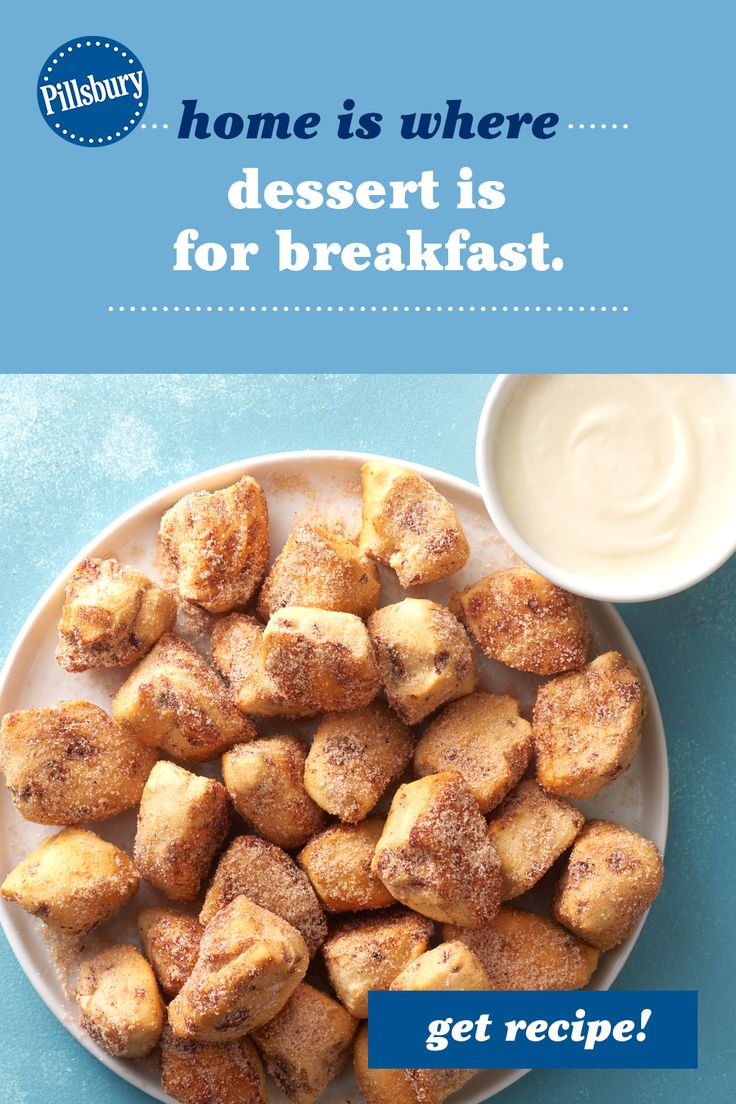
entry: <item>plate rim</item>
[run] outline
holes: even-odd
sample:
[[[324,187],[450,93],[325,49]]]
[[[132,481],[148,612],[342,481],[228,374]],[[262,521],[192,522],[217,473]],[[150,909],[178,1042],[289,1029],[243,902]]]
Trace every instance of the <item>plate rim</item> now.
[[[11,646],[0,670],[0,704],[4,696],[18,654],[36,622],[50,603],[59,598],[72,572],[81,559],[94,554],[108,540],[137,517],[157,506],[163,510],[168,499],[174,500],[206,486],[218,488],[248,472],[248,465],[278,465],[330,460],[361,464],[374,460],[398,465],[415,471],[430,481],[438,479],[475,498],[481,511],[488,515],[480,487],[471,481],[425,464],[360,450],[328,449],[302,449],[260,454],[213,467],[183,478],[154,491],[118,515],[86,543],[55,577],[29,612]],[[28,955],[15,928],[9,903],[0,898],[0,926],[21,969],[46,1007],[65,1030],[93,1056],[119,1077],[153,1099],[176,1103],[168,1094],[146,1083],[137,1066],[128,1060],[112,1056],[98,1046],[65,1013],[57,1011],[55,998],[45,985],[43,976]],[[660,851],[664,857],[668,832],[670,793],[668,749],[661,711],[648,667],[629,629],[612,603],[586,599],[605,609],[645,678],[649,698],[648,708],[658,735],[662,762],[661,784],[663,793],[659,819],[661,830]],[[640,935],[648,914],[648,909],[620,949],[615,969],[603,988],[608,990],[623,969]],[[502,1083],[489,1095],[483,1091],[465,1104],[478,1104],[497,1095],[531,1071],[527,1069],[508,1070]]]

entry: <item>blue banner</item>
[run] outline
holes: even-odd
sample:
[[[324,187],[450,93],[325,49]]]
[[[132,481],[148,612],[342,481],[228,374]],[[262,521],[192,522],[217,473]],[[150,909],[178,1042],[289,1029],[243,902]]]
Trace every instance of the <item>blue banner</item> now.
[[[369,1067],[374,1068],[697,1068],[697,993],[693,991],[534,991],[394,992],[374,991],[369,994]]]

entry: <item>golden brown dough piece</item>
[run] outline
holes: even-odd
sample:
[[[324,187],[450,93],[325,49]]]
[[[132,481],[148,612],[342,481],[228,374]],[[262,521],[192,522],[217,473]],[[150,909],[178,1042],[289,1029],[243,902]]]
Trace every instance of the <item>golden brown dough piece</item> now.
[[[200,917],[201,924],[207,924],[218,910],[241,894],[263,908],[280,916],[300,932],[309,950],[310,956],[314,954],[327,936],[327,925],[320,904],[307,876],[283,850],[255,836],[245,835],[234,839],[220,859],[206,895]]]
[[[495,811],[489,823],[489,830],[497,848],[501,862],[503,900],[511,899],[529,890],[546,872],[566,849],[570,847],[585,822],[583,814],[571,805],[544,792],[535,780],[522,781]]]
[[[254,1030],[253,1037],[263,1057],[267,1069],[279,1087],[294,1104],[312,1104],[341,1070],[358,1026],[358,1020],[349,1014],[337,1001],[303,982],[296,989],[282,1009],[273,1019]]]
[[[301,706],[276,699],[266,683],[263,643],[264,626],[252,616],[235,613],[217,621],[212,632],[212,661],[231,689],[235,703],[242,713],[258,716],[301,717],[314,715],[314,709],[309,706]]]
[[[481,812],[459,772],[447,771],[400,786],[396,793],[373,859],[372,868],[394,897],[421,914],[436,920],[477,927],[491,919],[500,906],[501,870],[499,857]]]
[[[346,612],[364,618],[374,611],[378,603],[380,584],[378,571],[374,563],[350,541],[334,529],[320,523],[303,523],[296,526],[270,570],[259,595],[257,611],[264,623],[279,609],[285,606],[314,607],[326,610]]]
[[[469,632],[486,655],[516,669],[540,675],[550,675],[581,667],[585,662],[591,641],[591,636],[584,604],[580,598],[554,585],[526,566],[498,570],[451,597],[450,607],[465,624]]]
[[[426,952],[408,964],[394,979],[390,986],[391,991],[429,991],[446,990],[455,991],[482,990],[488,988],[488,978],[481,962],[466,944],[458,939],[446,941]]]
[[[410,760],[414,741],[411,732],[383,701],[377,700],[363,708],[325,716],[319,724],[306,760],[303,777],[306,790],[321,808],[347,822],[356,823],[366,817],[392,782],[402,774]]]
[[[329,912],[347,912],[385,908],[395,903],[394,898],[371,867],[376,846],[384,827],[384,818],[371,817],[355,825],[338,824],[327,829],[308,843],[298,857],[323,905]]]
[[[257,716],[276,716],[292,718],[313,716],[315,711],[308,706],[301,706],[276,699],[266,683],[263,643],[264,626],[253,617],[236,613],[218,620],[214,627],[211,640],[213,664],[222,675],[230,688],[236,705],[242,713]]]
[[[537,775],[541,785],[550,793],[563,797],[590,798],[629,768],[639,748],[642,722],[646,712],[646,696],[635,665],[616,652],[609,652],[598,657],[580,671],[561,676],[540,686],[533,712],[533,736]]]
[[[167,1026],[161,1040],[161,1075],[163,1089],[182,1104],[266,1104],[267,1092],[262,1062],[255,1046],[249,1038],[244,1037],[221,1043],[206,1043],[177,1038]]]
[[[346,710],[367,705],[379,693],[381,682],[372,644],[364,623],[353,614],[290,606],[282,608],[271,617],[264,631],[262,639],[265,690],[268,697],[289,709],[314,712]]]
[[[403,969],[427,950],[435,928],[432,922],[403,908],[398,908],[366,916],[349,917],[339,924],[323,945],[323,954],[332,986],[343,1004],[351,1014],[359,1018],[368,1018],[368,990],[385,990]]]
[[[50,825],[73,825],[105,819],[133,806],[139,801],[147,777],[157,758],[157,752],[130,735],[100,707],[85,701],[61,701],[53,707],[22,710],[4,715],[0,732],[0,762],[15,808],[26,820]]]
[[[67,584],[59,628],[60,640],[56,653],[57,662],[68,671],[82,671],[92,668],[114,668],[127,666],[142,659],[163,633],[171,631],[176,619],[177,608],[174,596],[167,590],[155,584],[142,572],[111,559],[86,558],[78,564]]]
[[[60,832],[43,840],[5,879],[0,889],[0,897],[16,902],[26,911],[55,927],[84,935],[98,923],[115,915],[138,890],[139,878],[131,860],[123,851],[89,831],[79,828],[65,828]]]
[[[307,753],[303,743],[295,736],[285,735],[260,739],[236,746],[224,754],[222,762],[223,779],[237,811],[260,835],[273,844],[286,849],[301,847],[314,835],[325,827],[326,814],[313,800],[305,788],[304,770]]]
[[[356,1080],[366,1104],[417,1104],[417,1098],[406,1075],[406,1071],[401,1069],[377,1069],[368,1067],[368,1024],[362,1024],[355,1038],[354,1045],[354,1065]]]
[[[442,935],[445,940],[459,939],[470,948],[483,965],[488,977],[488,988],[502,990],[563,990],[583,988],[589,981],[598,963],[598,952],[552,921],[523,910],[503,905],[495,918],[482,928],[471,930],[443,924]]]
[[[183,598],[196,603],[213,613],[222,613],[246,606],[254,596],[265,575],[269,553],[269,528],[266,498],[257,482],[249,476],[244,476],[233,485],[215,492],[199,491],[186,495],[163,515],[160,531],[161,544],[176,573],[178,589]]]
[[[254,738],[257,733],[252,723],[240,713],[231,700],[221,680],[194,649],[180,638],[169,634],[162,637],[150,653],[133,671],[118,692],[112,703],[112,714],[130,733],[149,745],[162,748],[172,756],[186,761],[199,762],[214,758],[233,745]]]
[[[134,859],[137,869],[150,884],[159,889],[171,900],[191,901],[198,895],[200,887],[227,833],[230,820],[230,803],[226,789],[215,780],[191,773],[168,761],[159,761],[151,772],[143,792],[138,816],[134,850]]]
[[[468,543],[453,507],[432,485],[414,471],[381,461],[371,461],[362,465],[363,521],[359,545],[367,554],[394,569],[402,586],[406,587],[433,582],[444,578],[463,567],[469,557]]]
[[[449,610],[429,600],[409,598],[379,610],[369,618],[368,627],[375,648],[386,697],[390,705],[407,724],[417,724],[441,706],[475,690],[475,673],[470,642],[462,626]]]
[[[484,813],[493,809],[522,777],[529,763],[532,752],[531,725],[519,715],[519,703],[511,696],[476,692],[450,703],[431,721],[416,747],[414,758],[415,773],[422,777],[449,769],[460,770],[471,793]]]
[[[81,960],[78,971],[76,998],[80,1011],[80,1025],[97,1044],[115,1057],[138,1058],[148,1055],[158,1041],[162,1031],[164,1019],[164,1009],[153,972],[149,964],[133,946],[117,945]]]
[[[432,990],[455,991],[483,990],[488,988],[488,979],[482,964],[464,943],[457,940],[443,943],[417,958],[396,977],[390,987],[393,990]],[[438,1104],[467,1083],[479,1071],[473,1070],[407,1069],[405,1073],[418,1104]]]
[[[171,908],[152,907],[143,910],[138,914],[137,926],[146,959],[150,962],[163,993],[169,999],[176,996],[193,969],[198,955],[203,929],[195,917]]]
[[[602,951],[612,948],[628,937],[640,919],[659,893],[663,876],[662,859],[656,846],[646,838],[620,825],[601,820],[588,821],[574,844],[567,865],[557,886],[553,904],[553,917],[577,935]]]
[[[225,1041],[247,1034],[276,1015],[304,976],[309,962],[307,947],[298,931],[280,917],[260,907],[241,895],[216,913],[205,929],[194,969],[169,1007],[169,1021],[175,1036],[207,1042]]]

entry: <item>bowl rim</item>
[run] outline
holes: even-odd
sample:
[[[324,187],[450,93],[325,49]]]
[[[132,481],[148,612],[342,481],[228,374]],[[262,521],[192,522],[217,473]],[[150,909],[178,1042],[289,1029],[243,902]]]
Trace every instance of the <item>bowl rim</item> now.
[[[736,552],[736,525],[734,536],[714,545],[714,553],[711,557],[703,553],[690,564],[660,575],[622,581],[615,579],[594,579],[582,573],[571,571],[559,566],[537,551],[520,534],[507,513],[497,486],[492,462],[491,445],[493,432],[514,389],[530,377],[524,373],[505,373],[497,375],[485,398],[477,426],[475,449],[476,471],[484,503],[493,523],[510,548],[528,565],[555,584],[583,597],[605,602],[631,603],[661,599],[688,589],[715,572]],[[727,373],[716,373],[733,381],[736,377]]]
[[[86,543],[58,574],[32,608],[11,646],[0,670],[0,703],[3,697],[17,657],[50,602],[61,599],[67,581],[79,560],[87,556],[102,554],[111,539],[119,537],[121,530],[151,509],[163,510],[185,494],[201,489],[213,489],[225,486],[242,475],[250,474],[253,466],[282,465],[314,460],[332,460],[356,463],[378,460],[411,469],[429,480],[438,479],[461,493],[471,493],[482,504],[479,488],[470,481],[451,473],[416,462],[358,450],[329,450],[307,449],[255,455],[204,470],[158,489],[118,515]],[[94,1043],[90,1036],[65,1014],[60,1014],[43,974],[39,972],[14,922],[10,903],[0,899],[0,926],[17,961],[31,985],[50,1012],[83,1048],[124,1081],[156,1100],[177,1104],[161,1087],[148,1084],[137,1063],[112,1056]],[[668,833],[670,794],[668,751],[663,719],[650,674],[635,640],[616,609],[606,603],[608,615],[625,642],[627,652],[642,672],[648,692],[649,712],[658,735],[657,747],[660,795],[656,830],[652,835],[664,858]],[[598,970],[599,989],[608,991],[619,976],[639,938],[649,912],[648,908],[624,942],[615,948],[615,961]],[[519,1068],[500,1071],[506,1076],[492,1092],[493,1098],[531,1071]],[[477,1089],[472,1095],[472,1104],[488,1100],[488,1089]]]

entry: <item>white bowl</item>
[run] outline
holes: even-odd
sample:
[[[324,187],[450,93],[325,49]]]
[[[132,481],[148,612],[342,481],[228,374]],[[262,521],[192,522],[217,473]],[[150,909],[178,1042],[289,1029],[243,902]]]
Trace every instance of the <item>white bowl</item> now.
[[[514,393],[526,377],[522,375],[500,374],[494,381],[484,403],[478,426],[476,440],[476,469],[484,503],[496,528],[514,553],[528,565],[555,584],[578,595],[602,601],[623,603],[645,601],[662,598],[689,588],[717,570],[736,550],[736,518],[730,533],[726,532],[723,540],[715,543],[678,569],[642,577],[602,579],[567,570],[546,558],[522,537],[509,517],[499,490],[492,462],[492,446],[495,433],[506,408]]]

